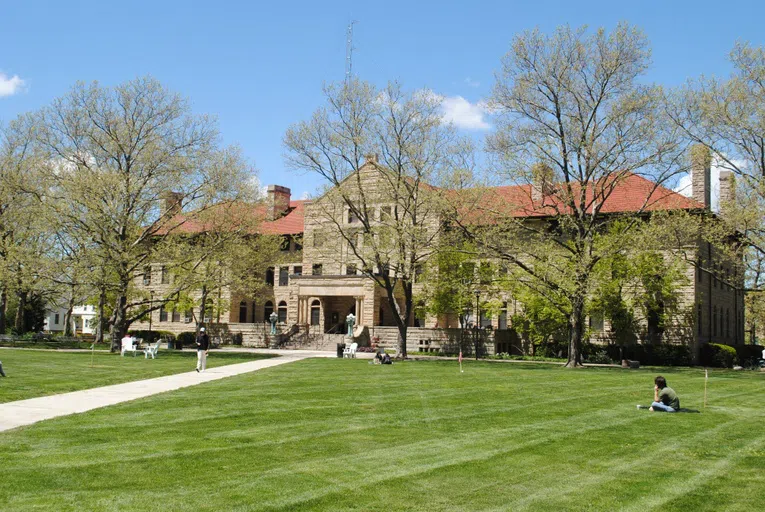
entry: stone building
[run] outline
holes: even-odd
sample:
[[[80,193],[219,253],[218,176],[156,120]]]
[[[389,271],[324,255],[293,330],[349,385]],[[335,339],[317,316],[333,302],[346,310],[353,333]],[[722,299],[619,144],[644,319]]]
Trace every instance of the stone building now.
[[[353,253],[338,230],[351,228],[361,220],[331,190],[312,201],[293,201],[288,188],[272,184],[268,189],[265,219],[260,228],[263,233],[282,235],[284,242],[281,262],[265,273],[266,288],[256,296],[231,296],[229,313],[204,319],[229,333],[240,333],[246,345],[274,345],[266,327],[270,313],[277,313],[279,331],[278,342],[296,347],[327,348],[342,340],[345,318],[350,313],[355,314],[357,327],[354,333],[362,342],[375,341],[387,347],[395,346],[397,332],[385,291],[360,272],[358,255]],[[700,261],[687,264],[687,284],[682,291],[682,301],[688,310],[693,310],[693,343],[698,346],[706,342],[742,343],[744,335],[742,285],[734,270],[717,266],[714,247],[699,241]],[[681,209],[701,213],[710,208],[710,160],[696,159],[692,174],[692,198],[687,198],[636,175],[628,176],[606,200],[602,211],[620,213],[640,211],[648,200],[651,210]],[[454,337],[458,325],[455,314],[438,318],[416,318],[413,314],[408,335],[408,350],[434,350]],[[478,324],[489,329],[487,352],[510,352],[515,341],[508,319],[519,305],[505,296],[505,308],[494,318],[482,315]],[[493,191],[501,200],[522,205],[516,215],[532,218],[543,216],[533,202],[545,194],[544,188],[527,186],[496,187]],[[190,314],[160,310],[153,313],[153,329],[180,332],[194,330]],[[380,169],[374,158],[370,158],[353,176],[369,194],[380,190]],[[148,276],[139,277],[147,288],[159,295],[165,282],[162,267],[148,269]],[[371,201],[370,222],[383,223],[391,213],[383,191],[377,202]],[[607,336],[608,320],[592,318],[589,324],[599,338]],[[721,195],[728,199],[733,193],[732,176],[722,174]],[[133,324],[133,329],[146,329],[149,323]]]

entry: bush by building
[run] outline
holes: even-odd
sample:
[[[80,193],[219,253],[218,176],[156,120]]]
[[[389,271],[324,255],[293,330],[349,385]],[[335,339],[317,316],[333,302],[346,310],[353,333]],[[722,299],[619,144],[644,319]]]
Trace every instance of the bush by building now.
[[[701,361],[704,366],[728,368],[732,368],[736,364],[738,364],[738,355],[736,349],[732,346],[713,343],[706,343],[701,350]]]

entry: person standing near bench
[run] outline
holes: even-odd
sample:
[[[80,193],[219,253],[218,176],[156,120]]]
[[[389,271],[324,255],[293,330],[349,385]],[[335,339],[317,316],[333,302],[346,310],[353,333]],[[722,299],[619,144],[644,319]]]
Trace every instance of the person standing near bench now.
[[[206,368],[206,361],[207,355],[209,348],[209,337],[205,331],[205,327],[201,327],[196,339],[197,353],[198,360],[196,370],[198,372],[204,372]]]
[[[680,402],[678,397],[674,390],[667,386],[666,379],[662,376],[655,377],[654,400],[649,410],[656,412],[677,412],[680,408]]]

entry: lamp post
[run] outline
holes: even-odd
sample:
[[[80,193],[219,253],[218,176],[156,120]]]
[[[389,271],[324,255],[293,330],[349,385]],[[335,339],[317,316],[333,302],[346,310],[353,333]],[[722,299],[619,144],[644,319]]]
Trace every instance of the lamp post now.
[[[474,343],[475,359],[478,360],[478,356],[479,342],[478,338],[480,317],[480,313],[479,302],[481,290],[475,290],[476,302],[476,315],[474,323]]]
[[[149,338],[148,343],[152,342],[152,322],[153,310],[152,312],[153,304],[153,300],[154,292],[150,290],[150,300],[149,321]]]

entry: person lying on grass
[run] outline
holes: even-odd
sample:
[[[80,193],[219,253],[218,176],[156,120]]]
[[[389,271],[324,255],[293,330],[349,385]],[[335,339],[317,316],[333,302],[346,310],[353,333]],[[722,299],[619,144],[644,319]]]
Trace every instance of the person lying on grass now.
[[[667,386],[666,379],[662,376],[657,376],[655,379],[654,394],[654,400],[649,409],[650,411],[659,412],[677,412],[680,408],[680,402],[678,397],[674,390]]]

